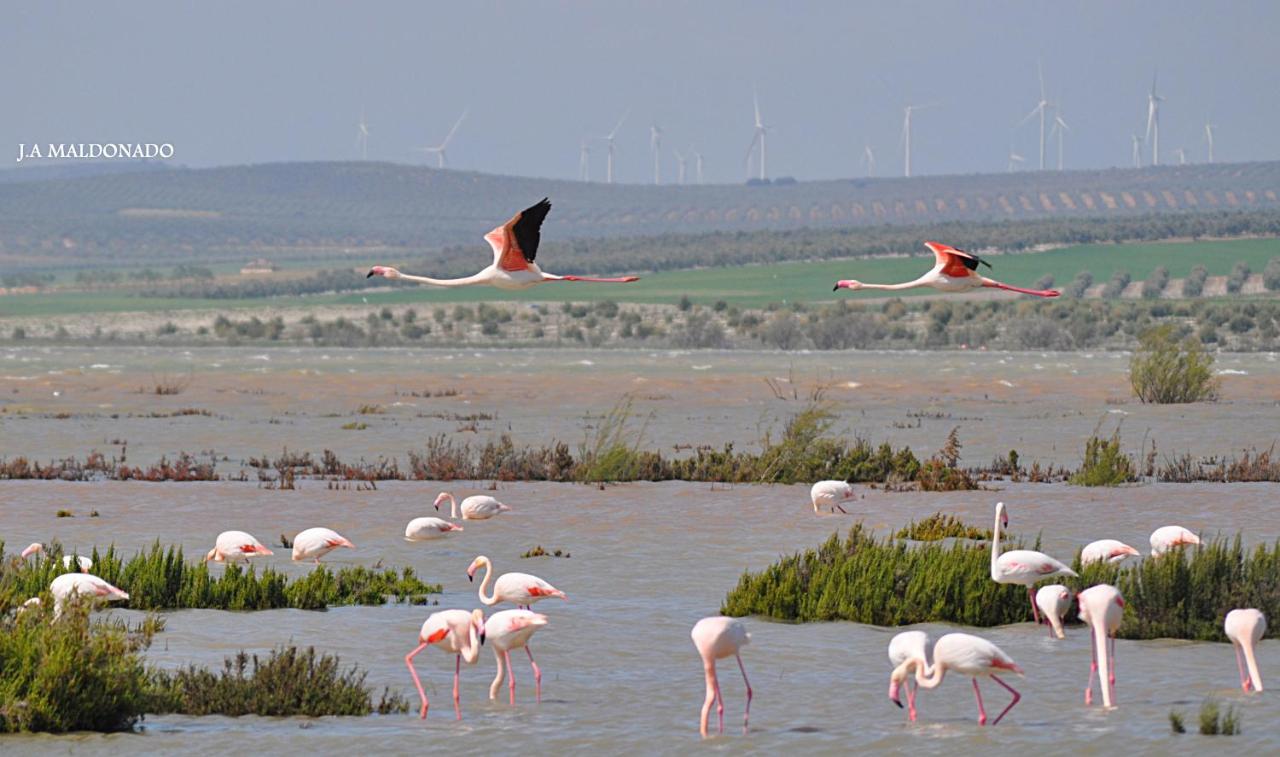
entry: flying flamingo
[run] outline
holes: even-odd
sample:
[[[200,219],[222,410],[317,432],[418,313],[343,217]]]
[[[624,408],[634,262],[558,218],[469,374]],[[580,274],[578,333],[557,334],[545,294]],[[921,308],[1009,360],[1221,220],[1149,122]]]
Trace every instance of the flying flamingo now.
[[[981,676],[989,677],[1010,692],[1013,698],[1009,704],[991,723],[995,726],[1021,699],[1021,694],[999,678],[995,673],[1006,671],[1022,675],[1022,669],[996,645],[980,637],[963,633],[951,633],[943,636],[935,643],[933,651],[933,665],[926,676],[918,667],[916,673],[918,686],[932,689],[940,685],[948,669],[971,678],[978,707],[978,723],[985,726],[987,718],[977,680]]]
[[[478,592],[479,600],[489,607],[504,601],[516,604],[518,608],[529,609],[532,603],[548,597],[555,597],[568,601],[565,594],[541,578],[525,573],[514,572],[501,574],[493,584],[492,593],[487,597],[485,593],[493,577],[492,563],[488,557],[482,555],[476,557],[467,570],[469,581],[473,581],[475,572],[482,566],[486,571]],[[535,680],[535,686],[540,695],[541,673],[526,639],[523,645],[529,659]]]
[[[991,552],[991,576],[994,581],[1003,584],[1017,584],[1026,586],[1036,624],[1040,622],[1032,585],[1042,580],[1060,575],[1077,576],[1068,566],[1041,552],[1030,550],[1013,550],[1000,555],[1000,536],[1001,526],[1008,528],[1008,518],[1003,501],[996,504],[996,514]]]
[[[65,570],[73,570],[73,563],[79,572],[86,573],[93,569],[94,564],[91,558],[83,556],[67,554],[62,557],[62,563]],[[21,552],[20,556],[24,559],[34,554],[43,554],[44,550],[43,545],[37,542],[34,542],[29,545]]]
[[[1157,557],[1178,546],[1185,545],[1200,545],[1201,541],[1196,534],[1181,526],[1171,525],[1156,529],[1151,535],[1149,539],[1152,557]]]
[[[432,539],[440,538],[451,532],[464,530],[463,526],[435,517],[421,517],[413,519],[405,526],[404,539],[410,542],[424,541]]]
[[[505,224],[494,229],[484,236],[494,252],[494,263],[473,276],[454,279],[438,279],[403,274],[395,268],[384,266],[372,266],[366,277],[378,275],[390,279],[397,279],[444,287],[486,285],[506,290],[523,290],[545,282],[556,281],[570,281],[608,283],[627,283],[636,281],[639,277],[601,278],[549,274],[542,271],[534,262],[540,240],[540,228],[551,208],[551,203],[546,199],[516,214]]]
[[[915,704],[917,685],[909,677],[913,672],[926,670],[928,666],[927,647],[929,639],[925,632],[912,630],[900,633],[891,638],[888,648],[888,657],[894,668],[891,674],[888,698],[901,709],[902,705],[898,695],[900,685],[906,682],[909,720],[915,722],[917,715]]]
[[[472,520],[483,520],[491,518],[500,513],[511,511],[511,507],[500,502],[492,496],[486,495],[475,495],[465,498],[462,502],[460,508],[455,496],[448,492],[441,492],[437,497],[433,506],[438,511],[442,503],[447,500],[451,505],[451,517],[455,519]]]
[[[1253,691],[1262,692],[1263,686],[1254,651],[1254,647],[1261,639],[1267,628],[1265,617],[1262,612],[1256,609],[1234,609],[1226,615],[1224,626],[1225,633],[1232,642],[1235,650],[1243,691],[1247,693],[1252,686]]]
[[[716,660],[734,656],[741,670],[746,688],[746,708],[744,712],[743,733],[747,732],[750,706],[753,693],[740,656],[741,648],[750,642],[750,636],[741,620],[722,616],[702,618],[694,626],[691,633],[692,640],[703,662],[706,685],[706,695],[700,718],[700,733],[703,738],[707,738],[709,713],[712,704],[716,702],[719,721],[718,733],[723,734],[724,699],[721,693],[715,666]]]
[[[249,562],[250,557],[274,555],[272,551],[247,532],[231,530],[220,533],[216,539],[214,548],[206,554],[205,561],[225,562]]]
[[[828,480],[815,483],[811,489],[811,501],[816,515],[820,512],[819,506],[829,506],[833,514],[838,508],[841,513],[848,513],[839,503],[853,499],[855,495],[852,486],[844,481],[836,480]]]
[[[502,610],[491,615],[485,623],[485,639],[493,650],[497,667],[496,675],[490,687],[489,695],[491,700],[495,699],[506,672],[510,668],[509,690],[510,704],[515,705],[515,675],[510,659],[510,650],[526,646],[530,637],[540,628],[548,624],[547,616],[524,609]],[[535,679],[536,700],[541,701],[540,674]]]
[[[480,645],[484,643],[485,633],[485,621],[483,611],[479,609],[469,611],[455,609],[436,612],[429,616],[421,628],[419,635],[419,645],[405,656],[405,662],[413,678],[414,683],[422,701],[420,717],[426,719],[429,702],[413,664],[413,658],[429,645],[434,645],[446,652],[456,655],[453,695],[456,719],[461,720],[459,688],[460,668],[463,661],[470,665],[478,659]]]
[[[1124,601],[1118,589],[1106,584],[1098,584],[1078,594],[1079,618],[1091,627],[1093,657],[1088,685],[1085,694],[1085,705],[1092,704],[1092,686],[1095,671],[1098,675],[1104,708],[1112,708],[1114,698],[1115,670],[1114,635],[1123,618]]]
[[[50,590],[55,600],[54,621],[60,617],[62,609],[69,603],[79,598],[87,598],[92,602],[102,601],[107,602],[129,600],[129,594],[98,577],[87,573],[67,573],[57,577],[50,583]]]
[[[336,549],[342,547],[355,549],[355,545],[347,539],[331,529],[319,527],[304,530],[296,535],[293,541],[292,552],[292,561],[299,561],[313,559],[318,566],[321,558]]]
[[[1135,556],[1140,554],[1137,549],[1120,541],[1112,539],[1105,539],[1092,542],[1084,547],[1080,556],[1082,566],[1097,562],[1105,562],[1109,564],[1118,564],[1131,556]]]
[[[1059,639],[1065,638],[1061,620],[1071,605],[1071,593],[1066,587],[1058,584],[1041,587],[1035,594],[1035,603],[1045,618],[1050,627],[1049,634],[1051,638],[1055,637]]]
[[[843,288],[854,290],[868,289],[893,291],[924,287],[930,287],[943,292],[957,293],[985,287],[994,288],[1043,297],[1057,297],[1061,294],[1056,290],[1037,290],[1015,287],[982,276],[976,273],[979,264],[991,267],[989,263],[972,253],[939,242],[924,242],[925,246],[935,254],[935,265],[930,271],[914,280],[897,284],[869,284],[854,280],[839,280],[833,288],[833,292]]]

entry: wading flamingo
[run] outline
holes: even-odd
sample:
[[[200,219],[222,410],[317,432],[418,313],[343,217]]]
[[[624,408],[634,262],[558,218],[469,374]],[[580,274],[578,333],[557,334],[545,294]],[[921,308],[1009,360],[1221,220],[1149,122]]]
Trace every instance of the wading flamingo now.
[[[1255,645],[1260,641],[1267,628],[1265,617],[1262,612],[1256,609],[1234,609],[1226,615],[1224,626],[1225,633],[1232,642],[1235,650],[1243,691],[1247,693],[1251,689],[1257,692],[1263,691],[1263,684],[1257,664],[1254,649]]]
[[[1082,566],[1097,562],[1105,562],[1109,564],[1118,564],[1131,556],[1136,556],[1140,554],[1138,550],[1131,546],[1114,539],[1105,539],[1092,542],[1084,547],[1080,556]]]
[[[869,284],[854,280],[839,280],[833,288],[833,292],[843,288],[856,291],[861,289],[893,291],[924,287],[933,288],[943,292],[954,293],[965,292],[980,288],[994,288],[1043,297],[1057,297],[1061,294],[1056,290],[1037,290],[1015,287],[981,276],[976,272],[979,264],[991,267],[989,263],[972,253],[938,242],[924,242],[925,246],[935,254],[935,265],[930,271],[914,280],[897,284]]]
[[[1017,584],[1026,586],[1035,622],[1040,622],[1032,585],[1042,580],[1060,575],[1077,576],[1067,565],[1041,552],[1030,550],[1013,550],[1000,555],[1000,542],[1001,526],[1008,528],[1008,518],[1003,501],[996,504],[996,514],[991,555],[991,577],[995,582],[1005,584]]]
[[[496,675],[490,687],[489,694],[490,699],[495,700],[507,670],[510,669],[509,690],[509,700],[511,705],[515,705],[515,677],[510,658],[510,650],[526,646],[530,637],[540,628],[548,624],[547,616],[524,609],[502,610],[491,615],[485,623],[485,640],[493,650],[497,668]],[[534,665],[536,700],[541,701],[540,671]]]
[[[1157,557],[1176,547],[1184,545],[1198,545],[1202,543],[1197,535],[1182,526],[1171,525],[1156,529],[1151,535],[1149,539],[1152,557]]]
[[[483,605],[492,606],[504,601],[516,604],[518,608],[529,609],[533,603],[549,597],[555,597],[567,601],[567,595],[539,577],[524,573],[514,572],[502,574],[494,581],[492,593],[487,597],[485,593],[493,576],[492,563],[488,557],[482,555],[476,557],[467,569],[468,581],[474,581],[474,574],[482,566],[486,571],[478,590],[478,596]],[[529,659],[535,680],[536,689],[540,692],[541,673],[526,639],[523,646]]]
[[[1115,666],[1114,635],[1123,618],[1124,601],[1118,589],[1106,584],[1099,584],[1080,592],[1077,598],[1079,609],[1079,618],[1091,627],[1093,656],[1088,684],[1085,694],[1085,705],[1092,704],[1092,685],[1095,672],[1097,672],[1104,708],[1114,707]]]
[[[44,551],[43,545],[37,542],[33,542],[26,547],[20,554],[21,558],[24,559],[34,554],[38,554]]]
[[[844,481],[833,480],[815,482],[811,489],[811,500],[815,514],[819,513],[820,506],[829,507],[833,515],[837,509],[842,513],[848,512],[838,503],[851,500],[855,497],[853,487]]]
[[[299,561],[313,559],[316,564],[320,564],[320,558],[338,548],[343,547],[355,549],[355,545],[347,539],[331,529],[319,527],[304,530],[296,535],[293,541],[292,552],[292,561]]]
[[[1066,587],[1058,584],[1041,587],[1035,594],[1035,602],[1050,627],[1049,634],[1051,638],[1063,639],[1065,636],[1062,625],[1062,619],[1070,607],[1071,599],[1071,593]]]
[[[205,555],[205,561],[228,562],[249,562],[250,557],[274,555],[272,551],[247,532],[233,530],[220,533],[215,542],[215,546]]]
[[[78,570],[79,572],[86,573],[93,569],[94,564],[90,557],[68,554],[62,557],[62,564],[64,569],[69,570]],[[37,543],[31,543],[21,552],[20,556],[24,559],[32,555],[44,554],[43,544]]]
[[[753,693],[740,656],[741,648],[750,643],[750,636],[741,620],[722,616],[702,618],[693,627],[691,637],[703,663],[706,686],[706,695],[700,718],[700,733],[703,738],[707,738],[709,714],[712,704],[716,703],[719,722],[718,733],[723,734],[724,701],[719,685],[715,664],[716,660],[733,656],[737,661],[743,676],[746,689],[746,707],[744,712],[743,733],[747,732],[750,706]]]
[[[58,620],[63,609],[69,603],[85,599],[93,603],[129,600],[129,594],[96,576],[84,573],[67,573],[57,577],[50,583],[50,589],[55,601],[53,620]]]
[[[378,275],[390,279],[398,279],[442,287],[486,285],[506,290],[523,290],[545,282],[568,281],[607,283],[627,283],[636,281],[639,277],[603,278],[548,274],[542,271],[534,262],[540,240],[540,228],[551,208],[551,203],[545,198],[538,203],[516,214],[507,223],[492,230],[484,236],[494,252],[494,263],[473,276],[454,279],[439,279],[403,274],[394,268],[385,266],[372,266],[366,277]]]
[[[909,678],[913,673],[926,671],[928,664],[927,650],[929,638],[926,632],[913,630],[897,634],[891,640],[888,647],[888,657],[895,670],[891,672],[888,698],[901,709],[902,705],[898,694],[899,688],[905,681],[908,704],[907,708],[910,721],[916,721],[917,711],[915,704],[917,685]]]
[[[500,513],[511,511],[511,507],[500,502],[492,496],[486,495],[474,495],[463,499],[460,506],[455,497],[450,492],[441,492],[437,497],[433,506],[438,511],[442,503],[447,500],[451,506],[451,517],[455,519],[472,520],[483,520],[491,518]]]
[[[943,636],[935,643],[933,651],[933,664],[927,675],[917,669],[917,683],[924,688],[936,688],[949,670],[971,678],[978,708],[978,723],[985,726],[987,718],[977,680],[981,676],[988,677],[1009,691],[1013,698],[1007,707],[991,723],[995,726],[1021,699],[1021,694],[999,678],[997,672],[1011,672],[1021,676],[1024,672],[1014,661],[997,646],[983,638],[963,633],[951,633]]]
[[[421,517],[413,519],[405,526],[404,539],[410,542],[425,541],[442,537],[451,532],[464,530],[462,525],[451,523],[438,517]]]
[[[459,688],[460,668],[463,661],[470,665],[475,663],[479,654],[479,647],[484,643],[485,623],[483,611],[479,609],[469,611],[455,609],[436,612],[429,616],[421,628],[419,635],[419,645],[405,656],[405,662],[410,672],[422,702],[420,717],[426,719],[429,702],[413,664],[413,658],[429,645],[434,645],[446,652],[456,655],[453,695],[456,719],[461,720]]]

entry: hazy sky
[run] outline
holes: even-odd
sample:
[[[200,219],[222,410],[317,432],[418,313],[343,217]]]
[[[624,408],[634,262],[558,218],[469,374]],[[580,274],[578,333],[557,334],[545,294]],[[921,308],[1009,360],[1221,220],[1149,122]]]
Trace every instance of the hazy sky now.
[[[343,2],[161,2],[28,2],[6,6],[0,30],[0,64],[7,73],[0,135],[11,166],[19,142],[170,142],[178,163],[192,166],[357,158],[356,124],[363,106],[370,126],[370,159],[423,162],[410,148],[438,142],[466,105],[472,110],[448,151],[452,167],[499,173],[576,178],[580,140],[608,132],[625,109],[632,112],[619,134],[618,177],[624,181],[650,181],[649,123],[664,127],[663,179],[675,178],[672,150],[694,145],[704,153],[707,181],[741,181],[752,128],[751,86],[757,85],[768,135],[768,173],[809,179],[859,176],[864,143],[874,149],[881,174],[901,174],[903,105],[941,102],[914,117],[914,173],[1002,172],[1012,144],[1031,167],[1037,162],[1038,124],[1012,128],[1039,100],[1035,61],[1042,56],[1049,99],[1062,103],[1068,168],[1129,165],[1131,133],[1144,131],[1152,73],[1159,71],[1162,162],[1176,162],[1173,150],[1184,147],[1191,161],[1206,159],[1205,120],[1215,123],[1218,160],[1280,159],[1280,2],[795,2]],[[592,153],[592,173],[604,177],[603,145]]]

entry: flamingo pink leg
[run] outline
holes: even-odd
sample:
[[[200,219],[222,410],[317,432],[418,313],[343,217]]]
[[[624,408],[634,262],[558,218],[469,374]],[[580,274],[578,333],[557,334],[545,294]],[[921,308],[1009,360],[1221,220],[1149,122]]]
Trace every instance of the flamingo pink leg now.
[[[710,709],[718,700],[718,686],[713,660],[707,660],[704,664],[704,670],[706,682],[706,694],[700,717],[700,732],[704,739],[707,735],[707,726]]]
[[[1115,638],[1111,637],[1108,642],[1110,651],[1109,682],[1111,686],[1112,698],[1114,702],[1114,686],[1116,681],[1115,672],[1116,665],[1115,644]]]
[[[1238,667],[1240,673],[1242,690],[1247,694],[1251,688],[1251,678],[1247,675],[1242,656],[1240,646],[1235,646],[1235,651]]]
[[[972,683],[977,703],[979,715],[978,722],[981,725],[985,725],[987,718],[984,708],[978,684],[977,679],[973,677]]]
[[[1049,298],[1061,296],[1059,292],[1054,290],[1032,290],[1009,285],[989,279],[983,279],[983,287],[995,288],[1031,295]]]
[[[1091,661],[1090,674],[1085,693],[1085,705],[1091,705],[1092,701],[1092,690],[1093,680],[1098,668],[1097,661],[1097,651],[1096,644],[1092,635],[1090,633],[1091,647]]]
[[[525,648],[529,658],[535,679],[536,700],[539,704],[541,701],[541,672],[533,657],[530,647],[526,643]]]
[[[744,723],[743,730],[744,736],[747,732],[747,728],[749,719],[749,713],[753,692],[746,674],[744,665],[739,654],[734,654],[744,678],[744,683],[746,687],[746,708],[744,714]]]
[[[914,682],[909,680],[906,687],[907,689],[908,709],[909,719],[912,723],[917,719],[917,711],[915,705],[916,690],[919,686],[913,686]]]
[[[455,707],[455,712],[456,720],[461,720],[460,703],[459,686],[460,672],[461,656],[459,653],[456,657],[454,682],[453,689],[453,699]]]
[[[718,721],[718,733],[723,735],[724,727],[723,720],[724,706],[724,702],[717,675],[714,679],[714,684],[717,707]]]
[[[406,655],[405,660],[407,666],[413,678],[415,686],[420,696],[422,703],[420,717],[426,719],[428,708],[428,699],[418,676],[412,662],[413,657],[429,645],[424,641],[412,651]]]
[[[993,674],[989,677],[997,683],[1009,691],[1013,697],[1010,703],[995,719],[992,723],[993,726],[998,724],[1003,717],[1017,704],[1021,697],[1020,693],[1014,689],[1009,685]]]
[[[1041,621],[1035,601],[1034,593],[1032,587],[1028,586],[1027,589],[1030,602],[1033,613],[1033,617],[1036,624],[1039,624]]]
[[[504,652],[507,667],[510,673],[509,683],[509,703],[514,706],[515,702],[515,688],[514,671],[511,664],[509,650]]]

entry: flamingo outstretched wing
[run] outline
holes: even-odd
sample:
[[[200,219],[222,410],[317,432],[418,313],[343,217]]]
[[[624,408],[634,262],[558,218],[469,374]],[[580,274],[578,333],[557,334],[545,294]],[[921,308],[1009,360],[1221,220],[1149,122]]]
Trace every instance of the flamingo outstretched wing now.
[[[540,202],[516,214],[505,224],[490,231],[485,238],[494,251],[494,265],[499,269],[510,272],[528,270],[528,264],[535,260],[538,246],[540,242],[540,228],[551,208],[551,204],[547,198],[543,198]]]
[[[941,243],[930,241],[923,243],[935,254],[935,263],[942,266],[942,273],[949,276],[962,277],[970,275],[970,271],[976,271],[980,264],[991,268],[989,263],[975,254]]]

